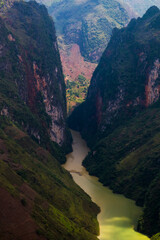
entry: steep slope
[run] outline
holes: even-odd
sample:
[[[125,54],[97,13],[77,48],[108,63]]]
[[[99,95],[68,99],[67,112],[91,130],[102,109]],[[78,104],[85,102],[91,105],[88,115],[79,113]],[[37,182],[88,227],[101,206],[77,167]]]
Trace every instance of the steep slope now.
[[[27,121],[26,125],[24,119],[21,119],[19,123],[25,127],[37,140],[43,144],[48,145],[49,137],[53,141],[64,147],[67,152],[70,148],[70,135],[65,123],[66,115],[66,105],[65,86],[56,38],[54,25],[47,12],[46,8],[33,2],[30,5],[24,2],[18,3],[16,2],[12,8],[8,10],[3,18],[8,29],[8,31],[3,38],[1,45],[1,78],[9,78],[11,82],[16,82],[18,88],[16,94],[18,94],[21,98],[29,107],[33,114],[37,117],[38,121],[41,126],[41,133],[36,131],[36,129],[31,129]],[[4,107],[8,109],[9,115],[11,115],[12,108],[14,107],[12,103],[9,105],[3,101]],[[6,38],[7,40],[7,44],[10,46],[6,46]],[[31,126],[33,123],[31,120],[30,122]],[[9,55],[5,55],[7,51]],[[14,69],[12,66],[14,63]]]
[[[158,103],[140,113],[134,118],[115,130],[106,137],[97,142],[92,151],[84,161],[84,165],[91,174],[97,176],[103,184],[111,187],[115,192],[123,194],[128,197],[134,199],[138,205],[145,206],[144,211],[143,219],[141,219],[138,230],[150,236],[150,237],[160,231],[160,220],[159,216],[160,212],[160,191],[159,187],[160,175],[160,145],[159,141],[160,133],[160,104]]]
[[[92,148],[91,152],[85,160],[84,165],[90,173],[99,177],[100,181],[109,186],[116,192],[125,194],[128,197],[136,200],[137,204],[144,206],[144,213],[142,218],[139,223],[139,230],[149,236],[156,234],[152,239],[158,239],[160,230],[160,193],[159,189],[160,173],[160,146],[159,142],[160,132],[160,106],[159,102],[160,88],[160,10],[155,7],[151,7],[143,17],[136,20],[132,20],[127,27],[120,30],[115,29],[110,42],[102,57],[98,66],[93,74],[86,101],[74,110],[68,121],[72,128],[80,130],[84,137]]]
[[[101,55],[104,49],[104,45],[109,41],[112,29],[115,27],[122,27],[128,22],[129,18],[127,13],[125,9],[116,1],[112,1],[108,0],[106,1],[100,0],[96,1],[88,0],[70,0],[68,1],[65,0],[61,1],[53,1],[52,5],[49,9],[50,14],[55,18],[56,26],[57,31],[61,48],[72,46],[72,44],[78,44],[82,55],[86,60],[93,61],[97,61]]]
[[[1,239],[9,240],[14,239],[20,240],[49,239],[84,240],[97,240],[96,236],[98,233],[98,224],[96,220],[96,215],[99,210],[97,206],[91,202],[91,200],[74,182],[70,174],[60,166],[57,160],[47,151],[34,142],[28,135],[20,130],[12,123],[2,116],[0,119],[0,171],[0,211],[1,215],[0,222],[0,233]]]
[[[68,105],[68,109],[71,108],[72,110],[72,105],[78,104],[85,100],[86,94],[80,92],[78,87],[80,84],[78,77],[81,75],[87,79],[84,82],[85,87],[89,87],[87,83],[90,79],[102,53],[110,38],[112,30],[115,26],[119,28],[124,26],[128,23],[130,16],[122,5],[118,1],[114,0],[96,0],[98,1],[90,0],[67,0],[57,1],[37,0],[40,2],[49,5],[48,8],[50,14],[55,20],[62,63],[66,81],[66,83],[68,79],[70,82],[75,81],[77,86],[70,96],[70,91],[68,91],[67,99],[69,104]],[[77,98],[77,91],[79,96]]]
[[[65,137],[66,125],[65,120],[66,114],[65,91],[64,81],[62,71],[56,40],[54,25],[44,6],[40,6],[35,2],[20,2],[14,4],[11,8],[0,17],[0,130],[0,238],[7,240],[15,239],[20,240],[46,239],[87,240],[96,240],[98,233],[98,223],[96,219],[99,208],[91,201],[90,197],[79,188],[74,182],[70,174],[61,167],[58,161],[65,162],[64,152],[59,145],[65,146],[67,137]],[[60,129],[64,134],[61,135]]]
[[[128,26],[120,30],[116,29],[113,31],[113,35],[110,42],[101,59],[100,62],[93,75],[86,100],[82,105],[77,108],[70,118],[70,123],[77,129],[81,130],[82,134],[89,140],[96,140],[95,136],[100,137],[109,133],[114,128],[133,116],[138,112],[155,102],[159,99],[159,88],[160,80],[159,76],[160,68],[160,42],[159,38],[160,28],[159,22],[160,12],[158,8],[152,6],[142,18],[132,20]]]

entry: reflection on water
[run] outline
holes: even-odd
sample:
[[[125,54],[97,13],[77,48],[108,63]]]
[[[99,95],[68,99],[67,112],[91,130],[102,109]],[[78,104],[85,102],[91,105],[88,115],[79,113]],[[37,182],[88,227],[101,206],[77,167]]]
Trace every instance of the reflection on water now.
[[[141,208],[137,207],[133,201],[126,198],[122,195],[115,194],[109,189],[101,184],[96,177],[89,176],[88,172],[86,170],[82,165],[82,162],[89,150],[84,140],[83,140],[78,132],[72,131],[73,141],[73,152],[67,155],[67,162],[63,166],[69,171],[70,171],[75,181],[86,193],[90,195],[93,201],[101,208],[101,212],[98,216],[98,220],[100,225],[100,234],[99,239],[102,240],[145,240],[150,239],[145,236],[141,234],[134,231],[138,217],[140,216],[142,212]]]

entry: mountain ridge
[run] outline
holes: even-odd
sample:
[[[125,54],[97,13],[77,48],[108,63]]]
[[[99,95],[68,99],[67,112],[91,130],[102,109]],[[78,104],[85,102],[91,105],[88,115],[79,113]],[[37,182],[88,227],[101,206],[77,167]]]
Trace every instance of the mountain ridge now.
[[[152,239],[158,239],[160,230],[159,219],[160,208],[159,203],[160,196],[159,185],[159,151],[160,147],[159,143],[160,125],[159,115],[160,109],[159,101],[160,93],[160,43],[159,39],[160,29],[160,11],[157,7],[153,6],[140,18],[131,20],[127,27],[120,29],[114,29],[109,43],[101,58],[100,62],[94,73],[89,87],[86,101],[76,108],[69,117],[69,124],[72,129],[80,131],[90,147],[91,151],[86,158],[83,163],[91,175],[97,176],[102,183],[110,187],[115,191],[135,200],[138,205],[144,206],[144,212],[142,217],[139,222],[138,230],[143,233],[151,237],[155,235]]]
[[[66,162],[65,153],[71,151],[71,142],[70,133],[66,124],[66,109],[65,86],[55,32],[54,24],[45,7],[33,1],[29,2],[20,1],[13,4],[13,6],[3,10],[0,19],[0,132],[0,197],[0,210],[1,214],[0,223],[0,238],[7,240],[15,239],[19,240],[58,239],[75,240],[79,239],[96,240],[99,232],[99,227],[96,219],[99,209],[91,200],[89,196],[79,187],[75,184],[71,175],[59,164]]]
[[[108,42],[110,38],[112,30],[115,26],[120,27],[124,26],[128,23],[129,19],[128,13],[122,5],[117,1],[113,1],[109,0],[105,1],[101,0],[95,1],[91,0],[83,1],[69,0],[71,1],[62,0],[64,1],[53,1],[52,5],[48,7],[49,12],[51,16],[55,19],[56,27],[61,58],[65,76],[66,84],[68,80],[71,84],[75,81],[76,85],[73,89],[72,94],[69,88],[67,88],[68,93],[67,95],[68,105],[68,109],[73,109],[75,101],[77,106],[80,103],[84,100],[86,96],[86,92],[78,79],[80,75],[87,79],[83,82],[84,88],[88,88],[88,81],[90,81],[91,76],[104,49],[104,47]]]

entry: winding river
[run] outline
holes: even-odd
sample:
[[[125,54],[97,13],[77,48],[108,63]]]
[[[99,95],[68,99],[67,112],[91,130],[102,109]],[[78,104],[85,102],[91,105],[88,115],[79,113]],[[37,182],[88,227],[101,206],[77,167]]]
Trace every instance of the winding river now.
[[[72,131],[73,143],[73,152],[67,155],[67,162],[63,165],[65,169],[71,172],[74,180],[92,199],[100,208],[102,210],[98,216],[98,220],[100,225],[100,234],[99,239],[102,240],[145,240],[149,239],[149,238],[135,231],[134,228],[136,225],[138,217],[143,213],[141,208],[136,206],[134,201],[130,200],[126,198],[122,195],[112,193],[112,191],[108,188],[103,186],[98,180],[98,178],[90,176],[86,170],[82,165],[83,160],[89,151],[85,141],[83,140],[78,132]]]

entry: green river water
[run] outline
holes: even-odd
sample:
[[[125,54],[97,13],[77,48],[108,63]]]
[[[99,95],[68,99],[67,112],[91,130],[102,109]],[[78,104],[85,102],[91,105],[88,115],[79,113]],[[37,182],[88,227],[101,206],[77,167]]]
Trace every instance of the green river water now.
[[[112,193],[112,191],[108,188],[103,186],[98,180],[98,178],[90,176],[86,170],[82,165],[82,162],[89,150],[87,146],[85,141],[83,140],[78,132],[72,131],[73,143],[72,148],[73,146],[73,152],[67,155],[67,162],[63,165],[65,169],[71,172],[72,175],[75,182],[91,197],[93,202],[94,202],[100,207],[101,211],[99,215],[98,214],[98,219],[100,227],[100,235],[98,238],[101,240],[149,240],[149,238],[137,232],[133,229],[136,227],[137,221],[142,212],[141,208],[136,206],[134,201],[126,198],[122,195]]]

